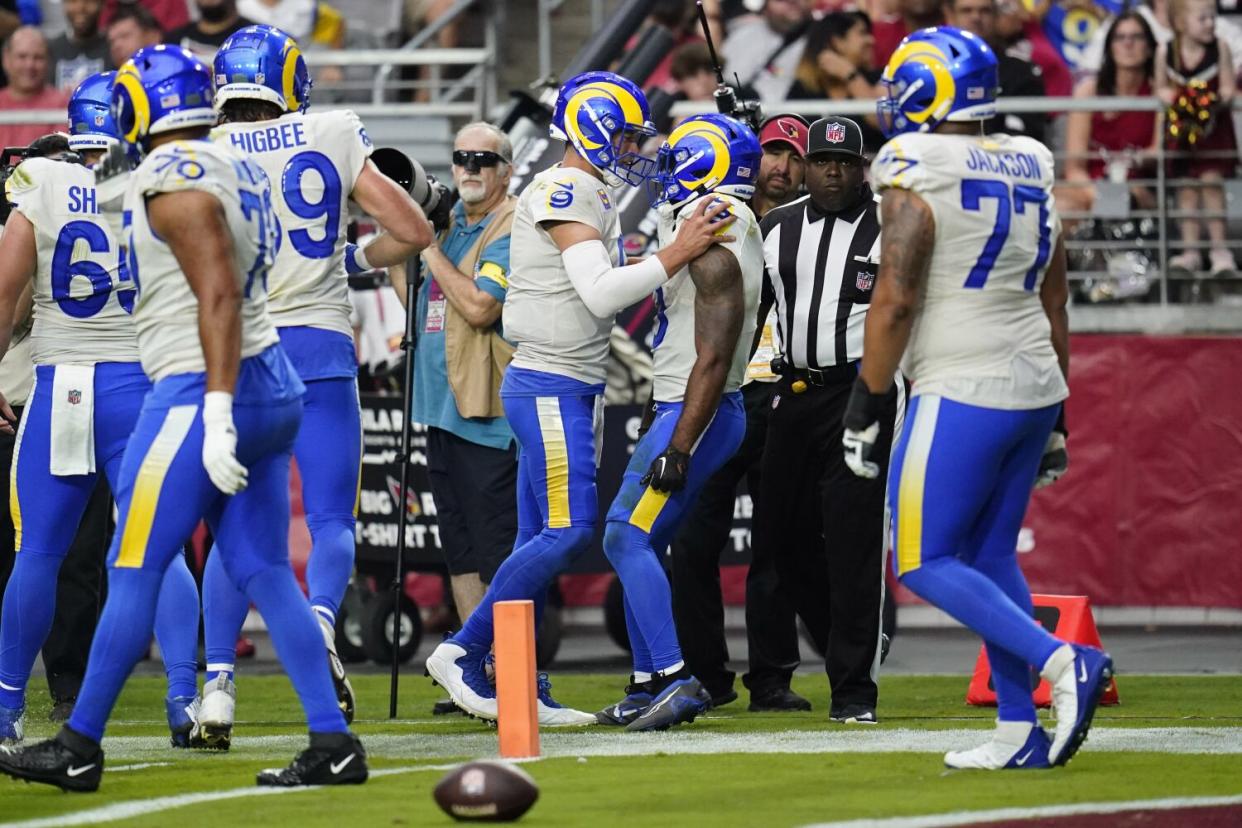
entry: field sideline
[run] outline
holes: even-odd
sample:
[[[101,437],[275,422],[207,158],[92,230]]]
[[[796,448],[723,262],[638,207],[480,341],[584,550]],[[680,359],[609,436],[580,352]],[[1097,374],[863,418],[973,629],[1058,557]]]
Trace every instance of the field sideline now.
[[[882,679],[879,727],[849,728],[827,723],[827,687],[822,675],[796,676],[795,687],[816,705],[812,714],[749,714],[742,699],[668,734],[627,734],[603,727],[543,732],[544,759],[526,765],[542,788],[541,800],[523,822],[543,826],[648,824],[789,825],[1089,803],[1168,799],[1181,806],[1186,797],[1226,797],[1219,802],[1242,810],[1242,676],[1120,676],[1121,706],[1101,709],[1090,741],[1069,768],[1050,772],[989,774],[945,771],[939,757],[946,748],[972,745],[991,724],[995,711],[964,706],[965,677],[893,676]],[[304,743],[296,700],[283,676],[241,676],[234,750],[225,756],[169,749],[162,717],[163,681],[147,676],[130,681],[105,742],[108,765],[100,794],[68,796],[53,789],[0,779],[0,825],[134,824],[139,825],[297,824],[303,826],[451,824],[431,802],[430,789],[452,762],[495,754],[495,732],[464,717],[432,717],[428,710],[439,694],[427,679],[403,676],[400,720],[387,720],[387,676],[362,674],[354,679],[359,698],[358,731],[369,751],[374,779],[360,788],[271,793],[252,786],[256,770],[286,763]],[[595,710],[614,700],[619,684],[615,676],[557,674],[554,691],[564,703]],[[37,701],[28,715],[28,738],[44,738],[56,730],[46,719],[47,703]],[[950,824],[907,820],[893,825]]]

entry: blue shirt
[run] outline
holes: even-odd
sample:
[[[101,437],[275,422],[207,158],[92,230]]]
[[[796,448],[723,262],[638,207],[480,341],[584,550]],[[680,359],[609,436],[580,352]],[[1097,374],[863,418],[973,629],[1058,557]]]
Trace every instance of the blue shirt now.
[[[515,438],[506,418],[464,418],[460,415],[449,383],[446,363],[444,326],[447,301],[429,269],[425,269],[426,277],[419,290],[417,308],[417,342],[411,420],[448,431],[467,441],[499,449],[507,449]],[[476,286],[502,303],[505,298],[510,261],[510,236],[506,234],[489,244],[480,255],[473,275]],[[454,208],[454,225],[440,244],[441,252],[456,265],[466,255],[494,216],[490,214],[471,226],[466,223],[464,204],[459,202]]]

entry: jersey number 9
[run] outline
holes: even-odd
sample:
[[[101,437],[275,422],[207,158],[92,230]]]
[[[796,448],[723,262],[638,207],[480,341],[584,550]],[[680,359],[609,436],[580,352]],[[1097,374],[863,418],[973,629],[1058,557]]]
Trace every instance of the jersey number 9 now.
[[[313,221],[324,220],[323,236],[317,238],[309,229],[293,229],[288,232],[289,239],[295,250],[306,259],[325,259],[333,255],[340,238],[342,183],[334,165],[326,155],[311,150],[292,156],[282,172],[281,188],[285,202],[291,212],[300,218]],[[314,172],[322,185],[317,201],[307,197],[314,188],[305,186],[304,177],[310,171]]]

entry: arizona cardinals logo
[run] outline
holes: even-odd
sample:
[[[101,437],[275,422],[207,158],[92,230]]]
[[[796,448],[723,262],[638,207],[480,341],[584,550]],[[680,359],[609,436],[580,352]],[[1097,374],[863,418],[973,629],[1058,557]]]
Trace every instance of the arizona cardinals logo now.
[[[405,501],[407,515],[413,517],[417,517],[422,514],[420,501],[416,492],[411,488],[407,488],[406,492]],[[387,485],[394,502],[400,502],[400,481],[387,475],[386,479]]]
[[[797,127],[788,121],[783,120],[777,122],[780,129],[789,137],[795,139],[797,138],[799,133]]]

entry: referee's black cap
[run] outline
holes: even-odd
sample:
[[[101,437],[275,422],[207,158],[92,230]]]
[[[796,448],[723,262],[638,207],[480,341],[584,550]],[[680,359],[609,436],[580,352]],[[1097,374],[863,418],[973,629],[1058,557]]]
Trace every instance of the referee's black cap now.
[[[823,153],[840,153],[865,158],[862,132],[857,122],[849,118],[837,116],[829,116],[815,121],[810,125],[807,158]]]

